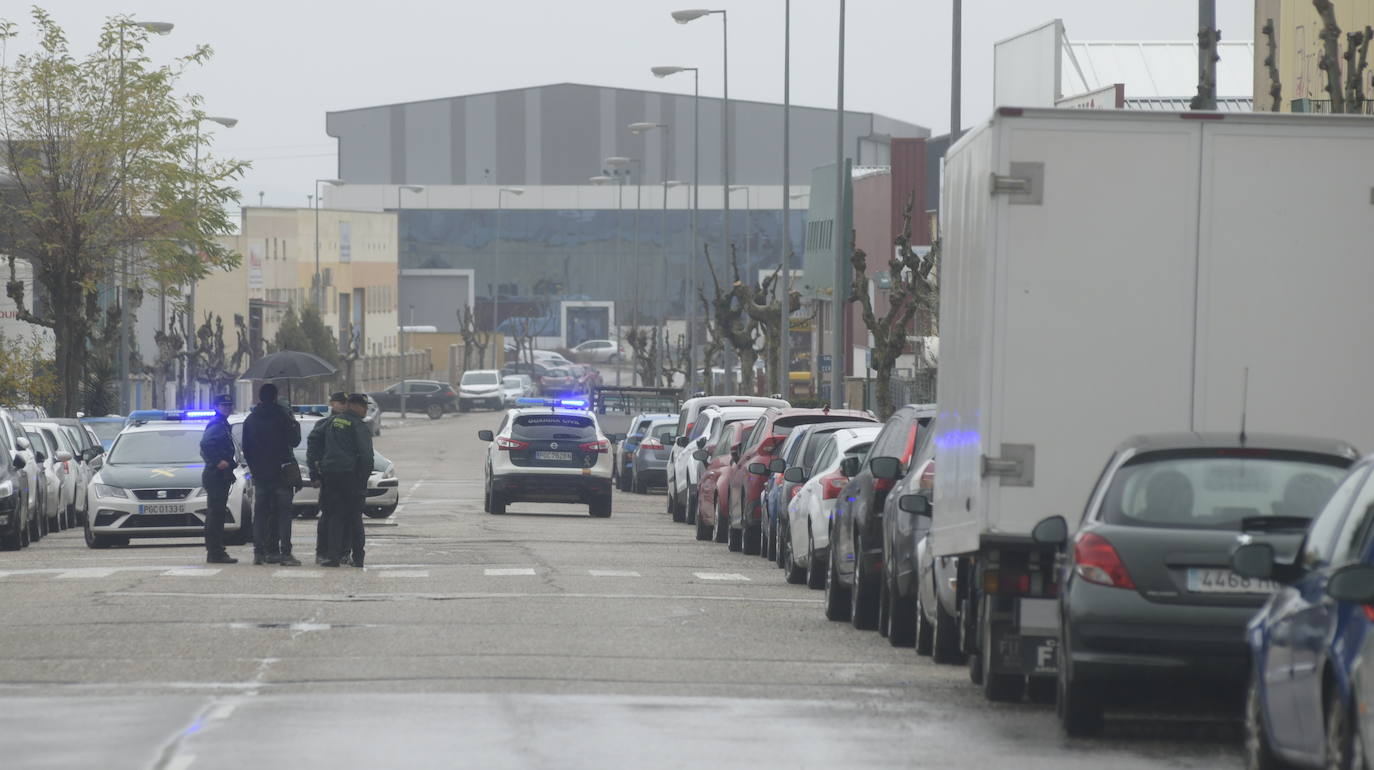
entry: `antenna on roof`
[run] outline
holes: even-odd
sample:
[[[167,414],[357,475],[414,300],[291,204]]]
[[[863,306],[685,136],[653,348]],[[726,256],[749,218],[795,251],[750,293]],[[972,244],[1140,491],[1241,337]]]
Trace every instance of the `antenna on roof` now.
[[[1239,438],[1240,444],[1244,445],[1247,439],[1246,426],[1248,406],[1248,384],[1249,366],[1243,368],[1243,385],[1241,422]]]

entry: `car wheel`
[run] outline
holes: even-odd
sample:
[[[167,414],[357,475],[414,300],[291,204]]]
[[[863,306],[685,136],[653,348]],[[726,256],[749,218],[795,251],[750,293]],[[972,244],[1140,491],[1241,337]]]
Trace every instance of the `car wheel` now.
[[[637,473],[633,473],[631,483],[632,491],[637,494],[647,494],[647,484],[642,480],[640,478]]]
[[[773,553],[776,566],[781,569],[785,567],[783,546],[785,537],[787,537],[787,524],[783,518],[779,517],[773,528],[774,532],[774,536],[770,539],[770,547]]]
[[[915,591],[914,630],[914,647],[917,654],[923,656],[930,656],[933,648],[934,630],[932,625],[927,619],[919,588]]]
[[[955,665],[964,662],[964,655],[960,648],[959,632],[956,617],[945,610],[937,595],[935,602],[935,622],[932,630],[933,640],[932,658],[935,663]]]
[[[84,537],[87,547],[93,549],[105,549],[113,545],[113,538],[106,536],[94,534],[92,529],[88,523],[84,528]]]
[[[1341,699],[1339,688],[1332,686],[1330,690],[1325,711],[1326,735],[1326,768],[1333,770],[1366,770],[1362,755],[1357,763],[1354,755],[1359,741],[1356,736],[1356,720],[1351,710]]]
[[[1263,706],[1257,675],[1252,671],[1247,689],[1244,723],[1244,746],[1246,757],[1246,767],[1252,770],[1281,770],[1288,765],[1280,760],[1270,744],[1262,713]]]
[[[667,495],[669,512],[674,523],[682,523],[687,521],[685,506],[677,494],[672,491],[672,487],[670,485]]]
[[[12,534],[4,535],[0,535],[0,550],[18,551],[23,547],[23,542],[25,529],[17,521],[14,525]]]
[[[49,525],[47,517],[41,514],[35,517],[31,514],[27,525],[25,525],[25,530],[30,541],[40,540],[48,534],[49,530]]]
[[[1062,633],[1058,647],[1057,700],[1057,713],[1064,731],[1069,737],[1092,737],[1101,733],[1104,726],[1101,689],[1096,683],[1074,679],[1067,658],[1067,639]]]
[[[879,584],[877,629],[881,638],[888,638],[890,631],[890,621],[889,604],[890,594],[889,587],[886,580],[882,579]]]
[[[501,515],[506,512],[507,502],[499,493],[493,492],[488,493],[487,510],[490,514],[497,515]]]
[[[870,585],[871,581],[864,566],[862,541],[855,535],[855,562],[852,585],[849,591],[851,609],[849,614],[852,627],[861,630],[873,630],[878,628],[879,612],[880,605],[876,593]]]
[[[600,518],[607,518],[611,516],[612,512],[612,504],[611,497],[608,495],[603,498],[598,499],[589,505],[589,512],[590,516]]]
[[[761,542],[762,535],[761,526],[749,526],[745,523],[740,530],[731,530],[739,533],[738,538],[740,542],[739,549],[746,555],[759,555],[762,543]]]
[[[370,518],[377,519],[384,519],[393,515],[396,509],[395,506],[384,508],[371,508],[365,510],[365,515]]]
[[[723,510],[718,500],[716,506],[715,542],[720,543],[727,543],[730,539],[729,517]],[[728,502],[724,509],[728,511]]]
[[[33,536],[33,531],[29,528],[20,528],[18,536],[19,542],[19,549],[25,548],[29,546],[38,539]]]
[[[789,528],[783,526],[778,547],[786,582],[790,584],[803,584],[806,580],[806,570],[795,563]]]
[[[743,544],[743,531],[727,527],[727,547],[730,552],[738,552],[742,550]]]
[[[713,539],[714,530],[712,525],[702,522],[700,518],[694,517],[694,523],[696,527],[696,539],[699,541],[709,541]],[[689,498],[689,505],[695,506],[695,501]]]
[[[814,536],[808,523],[808,562],[806,580],[807,587],[814,590],[820,590],[825,587],[826,577],[826,569],[814,545]],[[828,563],[828,558],[824,560]]]
[[[894,647],[909,647],[914,644],[915,632],[914,603],[901,600],[892,581],[885,580],[887,605],[886,615],[888,623],[888,633],[887,637],[890,645]]]
[[[760,556],[774,563],[775,566],[780,566],[780,561],[777,543],[777,523],[775,519],[767,518],[761,529],[763,537]]]
[[[425,411],[430,420],[438,420],[443,416],[444,410],[442,406],[438,404],[430,404]]]
[[[850,620],[852,609],[850,591],[839,584],[836,561],[838,552],[835,539],[832,534],[825,574],[824,591],[824,612],[827,619],[838,622]]]
[[[698,519],[698,509],[697,490],[689,486],[688,488],[686,504],[686,523],[691,524],[695,524]]]

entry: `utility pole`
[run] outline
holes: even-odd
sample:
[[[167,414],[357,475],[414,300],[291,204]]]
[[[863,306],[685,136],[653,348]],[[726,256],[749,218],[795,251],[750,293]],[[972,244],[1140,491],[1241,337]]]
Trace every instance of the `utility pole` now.
[[[831,392],[830,403],[833,409],[842,407],[846,353],[844,349],[846,303],[844,294],[845,276],[848,263],[846,248],[849,238],[845,213],[846,165],[844,154],[844,108],[845,28],[846,0],[839,1],[838,52],[835,208],[833,228],[834,266],[834,284],[832,294],[832,317]]]
[[[951,107],[951,124],[949,141],[951,145],[958,140],[961,129],[961,47],[962,35],[961,30],[962,0],[953,0],[952,30]]]
[[[1212,111],[1217,110],[1216,93],[1216,78],[1217,46],[1221,34],[1216,28],[1216,9],[1215,0],[1198,0],[1198,78],[1197,94],[1190,103],[1191,110]]]
[[[784,0],[784,77],[782,145],[783,165],[782,227],[783,231],[782,252],[780,261],[781,285],[781,336],[779,344],[779,385],[782,398],[787,399],[790,395],[790,261],[791,254],[790,207],[791,192],[790,187],[790,0]]]

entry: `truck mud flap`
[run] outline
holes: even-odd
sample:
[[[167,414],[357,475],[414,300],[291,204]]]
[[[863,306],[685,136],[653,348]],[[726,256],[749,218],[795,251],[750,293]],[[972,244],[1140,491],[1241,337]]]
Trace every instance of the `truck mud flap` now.
[[[1053,636],[1022,636],[994,626],[993,631],[993,641],[995,654],[991,656],[992,673],[1021,674],[1032,676],[1051,676],[1057,673],[1057,651],[1058,639]]]

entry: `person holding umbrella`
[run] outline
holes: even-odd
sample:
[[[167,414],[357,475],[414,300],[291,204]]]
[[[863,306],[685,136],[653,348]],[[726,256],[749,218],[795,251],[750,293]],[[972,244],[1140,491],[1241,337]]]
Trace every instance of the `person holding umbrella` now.
[[[300,425],[287,409],[277,402],[278,387],[267,382],[259,390],[259,402],[245,419],[243,430],[243,451],[251,472],[254,485],[254,565],[279,564],[286,566],[299,566],[301,562],[292,555],[291,531],[294,514],[291,504],[298,473],[286,473],[296,468],[293,450],[301,442]]]

